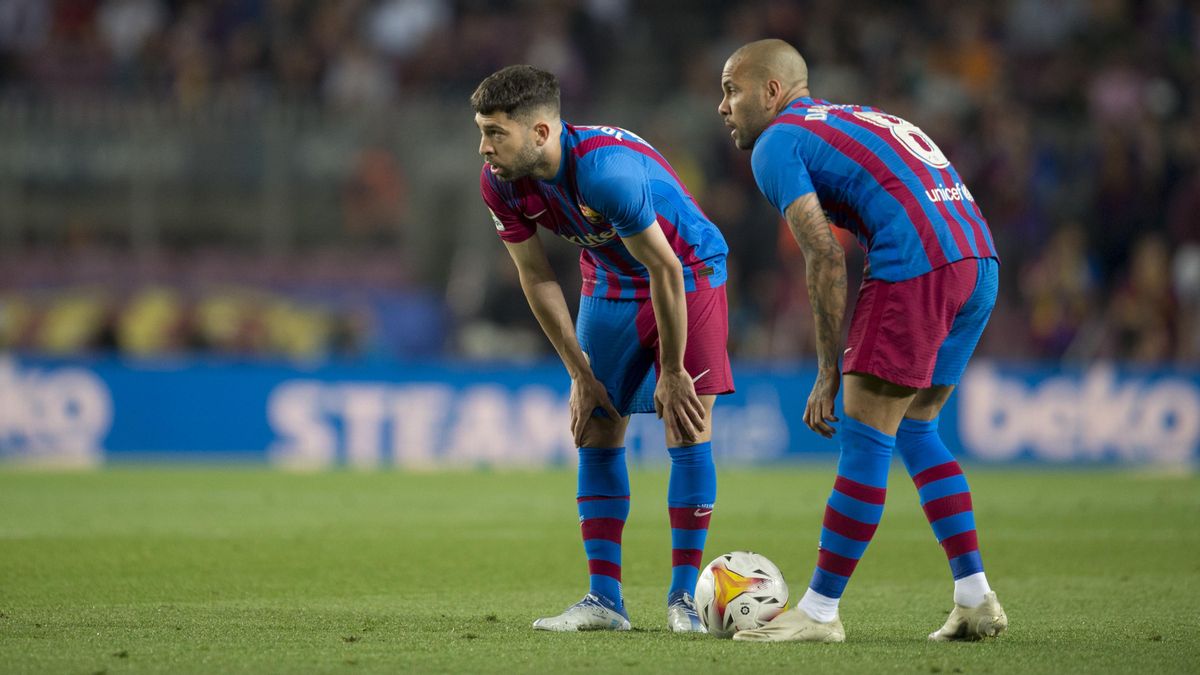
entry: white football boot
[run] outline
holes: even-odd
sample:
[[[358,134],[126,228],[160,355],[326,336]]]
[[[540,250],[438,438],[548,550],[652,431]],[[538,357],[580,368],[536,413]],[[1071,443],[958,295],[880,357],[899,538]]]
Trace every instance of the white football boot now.
[[[539,618],[533,622],[533,629],[540,630],[566,632],[594,630],[630,630],[631,625],[626,612],[618,611],[612,602],[600,596],[589,593],[582,600],[571,606],[558,616]]]
[[[994,592],[987,592],[984,601],[979,607],[969,608],[956,604],[944,625],[927,637],[932,641],[973,641],[996,636],[1003,632],[1008,627],[1008,619]]]
[[[790,641],[840,643],[845,641],[845,632],[839,616],[828,622],[819,622],[797,607],[785,611],[763,626],[753,629],[737,631],[733,636],[734,640],[766,642],[785,642]]]
[[[669,629],[676,633],[708,633],[700,620],[693,596],[685,591],[680,590],[669,595],[667,611],[667,621]]]

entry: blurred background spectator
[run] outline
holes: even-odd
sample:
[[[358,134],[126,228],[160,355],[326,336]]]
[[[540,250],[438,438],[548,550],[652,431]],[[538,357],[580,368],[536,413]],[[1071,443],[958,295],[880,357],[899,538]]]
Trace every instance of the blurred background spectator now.
[[[548,354],[477,193],[477,133],[465,100],[480,78],[509,63],[530,62],[559,74],[566,120],[631,127],[662,150],[731,243],[731,347],[743,358],[804,359],[814,353],[802,261],[781,223],[755,189],[747,156],[732,147],[716,113],[722,62],[738,44],[767,36],[788,39],[809,58],[813,94],[834,101],[876,104],[923,127],[954,161],[990,221],[1003,261],[1002,297],[980,352],[991,356],[1079,360],[1113,357],[1147,363],[1200,364],[1200,7],[1185,0],[1010,0],[1003,2],[847,0],[636,3],[622,0],[0,0],[0,349],[43,354],[155,357],[195,354],[242,358],[537,358]],[[550,244],[555,266],[571,296],[578,284],[574,248]]]

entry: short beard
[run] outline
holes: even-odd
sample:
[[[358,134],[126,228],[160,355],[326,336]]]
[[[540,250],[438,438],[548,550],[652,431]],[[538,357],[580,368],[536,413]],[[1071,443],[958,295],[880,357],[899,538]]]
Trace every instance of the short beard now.
[[[770,123],[771,119],[770,112],[765,109],[755,114],[754,119],[744,119],[741,130],[735,143],[740,150],[752,150],[758,138],[765,130]]]
[[[527,144],[523,147],[518,155],[514,160],[509,180],[515,180],[530,176],[536,176],[546,163],[534,140],[530,138]]]

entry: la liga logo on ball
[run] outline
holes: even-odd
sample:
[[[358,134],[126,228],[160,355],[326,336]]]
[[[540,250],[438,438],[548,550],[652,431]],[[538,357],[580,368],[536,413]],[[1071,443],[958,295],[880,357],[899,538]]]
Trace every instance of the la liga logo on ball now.
[[[717,557],[704,568],[697,582],[695,597],[700,619],[709,634],[721,638],[731,638],[736,632],[761,627],[787,609],[789,596],[787,584],[778,567],[763,555],[748,551],[735,551]]]

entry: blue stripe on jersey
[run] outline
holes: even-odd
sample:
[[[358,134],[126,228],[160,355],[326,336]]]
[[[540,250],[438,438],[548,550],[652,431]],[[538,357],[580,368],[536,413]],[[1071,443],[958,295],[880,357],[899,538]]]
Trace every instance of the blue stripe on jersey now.
[[[688,193],[663,156],[637,136],[625,130],[606,127],[574,127],[563,122],[560,141],[563,151],[561,167],[554,178],[544,181],[528,178],[506,183],[486,173],[487,181],[508,212],[502,217],[544,227],[584,248],[580,258],[584,275],[584,295],[622,299],[644,299],[650,297],[648,272],[624,246],[617,225],[631,237],[655,220],[668,221],[675,227],[663,226],[673,250],[682,262],[685,289],[692,290],[702,287],[695,275],[704,269],[704,288],[720,286],[726,279],[725,259],[728,249],[721,234]],[[601,214],[602,220],[583,213],[583,205]],[[544,209],[550,213],[534,216],[532,212]],[[499,209],[494,199],[488,203]]]
[[[852,122],[836,115],[831,114],[827,121],[830,127],[857,141],[877,156],[898,181],[912,194],[915,201],[921,207],[933,229],[947,260],[955,260],[960,258],[958,245],[948,227],[938,227],[946,222],[935,205],[924,196],[925,188],[917,171],[924,170],[926,178],[933,178],[930,167],[914,158],[914,162],[920,165],[920,169],[914,170],[909,167],[904,158],[900,156],[880,134],[889,132],[881,128],[878,133],[862,124]],[[867,222],[878,222],[885,214],[868,212],[866,218]],[[872,233],[876,235],[884,235],[884,230],[880,229]],[[911,225],[915,237],[917,225]]]
[[[963,252],[969,256],[979,257],[979,251],[975,241],[975,235],[971,224],[957,202],[941,202],[940,204],[955,222],[946,224],[951,227],[956,226],[962,232],[970,250]],[[956,174],[945,169],[935,170],[930,166],[930,173],[937,187],[953,189],[956,183],[961,183]],[[945,179],[947,172],[953,182],[948,185]]]
[[[893,282],[921,275],[932,267],[930,259],[940,252],[949,263],[968,256],[995,257],[995,247],[990,230],[976,203],[966,198],[933,201],[926,190],[933,187],[952,189],[964,183],[954,166],[937,167],[893,144],[908,144],[901,137],[907,127],[901,122],[895,125],[901,132],[853,116],[854,111],[882,112],[867,106],[836,106],[828,102],[805,97],[794,101],[780,116],[793,116],[770,127],[788,131],[796,140],[796,148],[824,205],[836,219],[837,224],[853,231],[867,250],[872,276]],[[902,201],[885,189],[902,189],[911,197],[912,207],[923,213],[925,223],[913,223]],[[835,149],[839,137],[853,140],[863,148]],[[935,240],[940,251],[927,252],[920,232],[928,232],[930,247]],[[835,135],[828,142],[816,132],[822,128]],[[864,166],[862,161],[882,164],[873,171]],[[835,106],[821,111],[810,111],[815,106]],[[874,157],[854,156],[864,149]],[[922,148],[926,144],[915,136]]]
[[[721,232],[707,218],[659,152],[643,140],[625,130],[602,127],[572,127],[564,124],[564,159],[574,163],[575,187],[587,191],[587,181],[601,179],[607,164],[615,162],[626,167],[633,163],[645,170],[655,215],[659,220],[668,219],[675,227],[674,234],[667,233],[673,249],[681,259],[686,290],[697,289],[695,274],[697,268],[712,268],[707,277],[707,287],[718,287],[726,278],[725,259],[728,249]],[[648,276],[643,266],[622,246],[618,255],[638,274],[635,282],[627,273],[601,259],[601,265],[617,273],[623,287],[637,286],[635,297],[648,297]],[[627,297],[624,287],[621,297]],[[576,153],[581,147],[582,157]]]
[[[871,209],[865,210],[859,207],[865,193],[839,201],[857,214],[861,223],[871,229],[856,231],[856,237],[868,254],[872,276],[892,281],[918,276],[933,269],[925,247],[908,218],[904,205],[894,195],[880,187],[870,198]],[[848,179],[844,165],[857,163],[827,141],[800,127],[791,127],[810,133],[811,142],[821,150],[810,149],[805,153],[840,157],[843,161],[826,164],[815,161],[808,166],[812,181],[823,204],[842,189],[830,187]],[[885,220],[881,214],[903,217],[907,228],[889,237],[882,236],[879,231],[891,222],[890,218]],[[894,270],[903,270],[899,275]]]
[[[683,185],[652,159],[639,159],[649,172],[654,198],[654,205],[659,224],[671,240],[670,228],[664,220],[669,221],[685,244],[685,253],[681,257],[686,292],[694,291],[697,286],[695,275],[697,267],[711,267],[713,271],[708,276],[709,287],[719,287],[726,279],[726,270],[724,264],[713,264],[709,259],[715,250],[723,256],[727,246],[719,230],[706,219],[697,222],[695,215],[699,213],[703,217],[702,211]],[[590,151],[586,156],[601,167],[607,155],[617,155],[630,150],[614,145],[608,145]],[[622,246],[619,252],[642,277],[649,277],[644,267]],[[659,154],[647,145],[646,150],[654,157],[665,162]],[[590,135],[595,137],[599,132]]]

